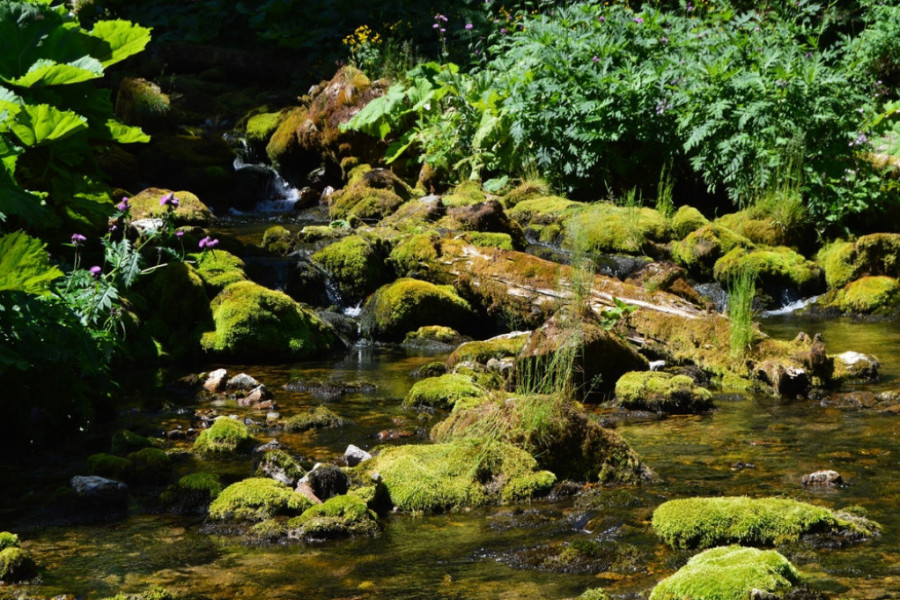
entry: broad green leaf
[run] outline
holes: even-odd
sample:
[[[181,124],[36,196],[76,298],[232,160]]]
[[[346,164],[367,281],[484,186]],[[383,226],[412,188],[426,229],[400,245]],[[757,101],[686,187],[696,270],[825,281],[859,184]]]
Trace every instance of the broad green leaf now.
[[[46,294],[50,283],[64,274],[51,264],[43,242],[20,231],[5,235],[0,238],[0,291],[22,291],[34,294]]]
[[[91,52],[91,55],[99,59],[105,68],[143,50],[151,39],[151,29],[139,26],[124,20],[109,20],[105,21],[98,21],[89,34],[99,40]]]
[[[86,119],[72,111],[61,111],[47,104],[35,105],[25,105],[10,128],[25,146],[35,146],[47,142],[58,140],[73,133],[87,129],[88,125]]]
[[[42,59],[32,64],[27,73],[15,79],[1,78],[11,84],[21,87],[32,87],[38,85],[60,85],[77,83],[103,77],[103,67],[100,62],[88,55],[68,64],[61,64],[49,59]]]
[[[150,136],[144,133],[140,127],[126,125],[113,118],[109,118],[105,124],[110,139],[120,143],[145,143],[150,141]]]

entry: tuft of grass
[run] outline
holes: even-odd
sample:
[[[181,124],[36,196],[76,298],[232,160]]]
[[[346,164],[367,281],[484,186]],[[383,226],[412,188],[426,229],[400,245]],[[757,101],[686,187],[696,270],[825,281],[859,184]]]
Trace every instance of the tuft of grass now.
[[[673,200],[673,193],[674,183],[671,172],[671,167],[668,165],[664,165],[660,174],[660,179],[657,186],[657,195],[655,205],[656,210],[666,219],[671,219],[675,212]]]
[[[753,302],[756,292],[756,274],[747,268],[739,271],[730,281],[728,287],[728,306],[727,310],[730,321],[729,326],[730,332],[730,349],[733,356],[738,358],[744,356],[751,346],[753,339]]]

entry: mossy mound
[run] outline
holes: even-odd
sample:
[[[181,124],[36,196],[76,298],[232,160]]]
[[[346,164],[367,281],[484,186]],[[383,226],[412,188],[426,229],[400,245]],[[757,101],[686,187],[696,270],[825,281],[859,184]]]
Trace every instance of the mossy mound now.
[[[826,282],[829,288],[840,288],[857,278],[860,273],[860,267],[856,263],[856,253],[855,244],[851,242],[836,241],[821,248],[816,256],[816,261],[824,272]]]
[[[223,250],[217,250],[209,252],[189,254],[188,258],[194,261],[194,268],[206,287],[208,293],[213,296],[232,283],[236,283],[247,279],[244,261],[233,254]]]
[[[172,472],[172,465],[170,457],[165,451],[155,448],[144,448],[127,456],[132,465],[129,475],[129,479],[134,482],[152,484],[164,483],[170,479]]]
[[[392,283],[379,288],[367,304],[371,330],[375,335],[391,339],[400,339],[408,332],[427,325],[443,325],[461,331],[471,330],[477,317],[476,313],[468,303],[458,295],[453,287],[448,285],[441,286],[419,280],[408,278],[401,278]]]
[[[491,359],[499,359],[515,357],[522,349],[528,340],[530,334],[526,332],[515,332],[494,337],[487,340],[468,342],[456,348],[446,362],[451,367],[459,363],[468,361],[485,364]]]
[[[321,504],[315,505],[307,509],[298,517],[290,519],[287,524],[289,537],[303,539],[315,539],[366,535],[371,536],[377,534],[379,530],[379,525],[375,513],[369,509],[366,503],[354,495],[339,495],[331,498]]]
[[[255,444],[255,440],[242,422],[232,419],[223,417],[216,420],[211,427],[202,431],[196,440],[193,447],[195,451],[205,455],[228,455],[248,450]]]
[[[145,326],[159,345],[161,354],[175,360],[194,357],[199,354],[199,344],[203,331],[211,325],[211,315],[209,299],[204,281],[195,268],[187,263],[173,262],[154,272],[139,282],[138,288],[142,296],[138,312],[145,320]]]
[[[286,228],[280,225],[276,225],[268,228],[264,233],[260,246],[267,252],[279,256],[286,256],[293,250],[296,242],[295,236]]]
[[[671,219],[671,226],[674,239],[679,240],[683,239],[692,232],[708,224],[709,220],[697,209],[691,206],[680,206]]]
[[[720,225],[709,223],[690,233],[683,239],[672,244],[671,252],[675,261],[685,267],[691,275],[699,279],[707,279],[711,277],[715,263],[723,256],[734,248],[750,248],[754,246],[750,240]]]
[[[565,225],[567,241],[570,245],[596,253],[613,253],[636,254],[643,253],[650,243],[664,243],[671,238],[671,230],[665,217],[654,209],[643,207],[622,207],[607,203],[598,203],[592,205],[566,220]]]
[[[35,562],[30,553],[26,550],[16,546],[11,546],[0,550],[0,582],[7,583],[14,583],[28,580],[37,576],[37,568]]]
[[[212,219],[212,214],[208,207],[193,193],[186,191],[174,191],[167,189],[150,187],[129,199],[132,219],[159,218],[167,213],[169,207],[160,204],[162,197],[172,192],[179,205],[174,211],[174,221],[177,226],[191,225],[202,226],[208,224]]]
[[[347,236],[352,234],[354,230],[339,221],[329,225],[310,225],[306,226],[297,234],[297,238],[300,243],[313,243],[321,241],[336,241]]]
[[[427,273],[434,269],[435,261],[440,257],[435,242],[437,235],[433,233],[423,233],[404,237],[391,251],[387,263],[392,266],[398,277],[405,277],[420,273]]]
[[[312,502],[305,496],[295,492],[287,486],[270,478],[249,478],[230,485],[222,491],[209,507],[209,515],[211,519],[230,520],[261,521],[265,519],[283,515],[298,515],[311,506]]]
[[[301,432],[316,429],[336,428],[344,426],[347,422],[325,406],[319,406],[303,413],[289,417],[284,424],[285,430],[291,432]]]
[[[892,315],[896,312],[900,303],[900,282],[892,277],[884,276],[867,276],[850,282],[840,289],[830,291],[816,302],[816,306],[827,314],[831,312],[843,315]]]
[[[260,477],[268,477],[293,488],[297,483],[306,473],[302,466],[289,454],[281,450],[272,450],[265,453],[258,463],[255,476]]]
[[[150,447],[153,445],[150,439],[125,429],[115,431],[111,439],[111,453],[119,455],[126,454]]]
[[[521,226],[558,224],[584,209],[587,205],[558,196],[539,196],[520,201],[507,211],[510,218],[520,223]]]
[[[555,473],[558,477],[582,481],[607,483],[640,484],[652,480],[654,475],[629,445],[614,431],[604,428],[578,404],[564,401],[557,397],[546,395],[519,395],[514,397],[486,402],[459,410],[433,428],[431,434],[432,439],[438,442],[469,439],[495,438],[527,451],[537,458],[539,466]]]
[[[253,115],[248,118],[245,123],[244,132],[245,138],[254,156],[265,157],[265,149],[270,139],[277,129],[279,124],[284,116],[284,111],[278,112],[266,112]]]
[[[511,445],[499,442],[485,444],[465,440],[451,443],[386,447],[376,456],[358,467],[368,473],[379,473],[392,503],[400,510],[414,512],[439,512],[501,501],[506,502],[525,500],[548,490],[557,480],[551,472],[537,470],[536,461],[526,452]]]
[[[371,240],[359,235],[351,235],[327,246],[313,255],[312,260],[326,271],[336,284],[343,300],[350,304],[356,304],[389,280],[385,267],[386,250],[380,240]]]
[[[340,343],[332,328],[309,309],[301,305],[282,292],[270,290],[251,281],[243,281],[227,286],[210,303],[215,330],[203,334],[201,344],[204,350],[220,357],[251,362],[291,359],[302,359],[335,349]]]
[[[273,167],[290,181],[297,181],[313,168],[317,157],[314,153],[302,147],[297,137],[297,130],[306,115],[306,109],[301,107],[280,111],[277,125],[268,139],[265,149],[266,156]]]
[[[713,408],[712,395],[709,391],[696,385],[692,379],[685,375],[672,375],[664,372],[645,371],[625,373],[616,383],[615,388],[616,402],[623,407],[632,410],[648,410],[657,412],[678,414],[703,412]]]
[[[655,509],[651,525],[664,542],[675,548],[707,548],[724,544],[770,545],[798,541],[804,534],[833,534],[848,540],[870,537],[879,531],[880,525],[865,518],[785,498],[769,498],[753,499],[743,496],[739,497],[695,498],[672,500],[664,503]]]
[[[782,292],[787,289],[799,292],[802,296],[808,296],[823,290],[823,275],[820,267],[787,247],[759,247],[754,249],[734,248],[716,262],[714,268],[714,276],[717,282],[726,287],[741,273],[749,273],[757,277],[757,287],[771,298],[770,304],[776,305],[781,299]]]
[[[849,242],[837,241],[822,248],[817,255],[817,261],[825,272],[826,280],[830,288],[839,288],[858,278],[865,276],[882,276],[900,277],[900,234],[888,233],[877,233],[860,237],[855,243]]]
[[[412,189],[389,170],[383,169],[373,169],[359,176],[355,172],[351,177],[351,182],[342,190],[334,194],[329,213],[332,219],[344,219],[355,217],[365,220],[378,221],[390,215],[415,195]]]
[[[508,209],[516,206],[521,202],[538,197],[546,197],[551,194],[552,188],[548,182],[541,180],[530,180],[524,181],[508,192],[501,198],[502,202]]]
[[[188,474],[180,478],[177,483],[169,486],[160,496],[160,501],[171,510],[177,513],[205,512],[212,501],[221,493],[223,488],[218,474],[205,472]]]
[[[12,547],[20,547],[20,543],[18,535],[12,533],[7,531],[2,531],[0,534],[0,550]]]
[[[743,211],[724,215],[715,221],[716,223],[748,239],[755,244],[770,246],[776,246],[787,245],[790,241],[789,232],[780,224],[773,219],[752,215]]]
[[[459,374],[446,374],[438,377],[433,377],[421,380],[415,383],[409,391],[403,403],[405,408],[428,407],[449,410],[453,409],[457,402],[468,399],[484,398],[485,392],[470,376]]]
[[[441,197],[442,204],[447,207],[462,207],[475,205],[486,201],[487,197],[480,184],[475,181],[464,181],[456,186],[453,190]]]
[[[409,347],[428,347],[431,345],[439,345],[444,348],[449,347],[454,347],[463,342],[466,338],[450,327],[435,325],[431,325],[421,327],[415,331],[407,333],[404,338],[403,345]]]
[[[506,233],[492,232],[485,232],[473,231],[465,234],[463,237],[476,247],[497,248],[504,250],[513,250],[517,249],[517,245],[510,234]]]
[[[774,550],[762,550],[734,545],[710,549],[694,556],[676,573],[657,584],[651,593],[650,600],[743,600],[764,597],[780,598],[802,579],[800,574],[786,558]]]
[[[142,78],[124,77],[120,83],[115,97],[115,113],[117,118],[129,125],[141,127],[148,133],[168,127],[171,116],[171,101],[169,96],[163,92],[157,84]]]

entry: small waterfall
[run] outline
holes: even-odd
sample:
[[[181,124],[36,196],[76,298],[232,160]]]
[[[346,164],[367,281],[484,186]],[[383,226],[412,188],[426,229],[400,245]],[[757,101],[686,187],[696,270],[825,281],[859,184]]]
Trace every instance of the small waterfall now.
[[[762,315],[764,317],[781,316],[790,314],[798,310],[802,309],[816,301],[821,296],[814,296],[812,297],[795,300],[786,304],[779,308],[763,312]]]

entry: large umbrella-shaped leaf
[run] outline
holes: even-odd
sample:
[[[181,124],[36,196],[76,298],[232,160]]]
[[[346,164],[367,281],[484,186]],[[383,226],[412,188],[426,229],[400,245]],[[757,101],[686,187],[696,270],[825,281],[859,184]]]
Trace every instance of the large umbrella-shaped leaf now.
[[[29,236],[23,232],[15,232],[0,237],[0,291],[12,290],[36,294],[47,293],[50,283],[64,274],[51,264],[43,242]]]
[[[47,104],[34,105],[25,105],[9,127],[25,146],[35,146],[47,142],[58,140],[76,132],[86,130],[88,126],[85,118],[72,111],[61,111]]]

